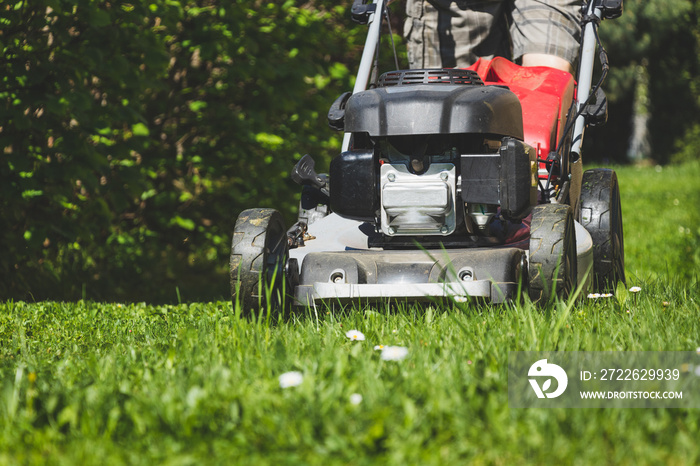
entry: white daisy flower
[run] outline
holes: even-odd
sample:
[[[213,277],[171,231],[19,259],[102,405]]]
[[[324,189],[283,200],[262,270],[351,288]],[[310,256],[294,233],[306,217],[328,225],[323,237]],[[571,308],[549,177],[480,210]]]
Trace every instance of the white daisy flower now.
[[[614,296],[614,294],[612,293],[604,293],[599,296],[602,298],[610,298]]]
[[[377,350],[382,350],[386,347],[383,345],[376,345],[372,348],[376,351]],[[700,347],[698,351],[700,352]]]
[[[629,291],[633,293],[637,293],[641,291],[642,290],[641,287],[637,286],[634,286],[630,288]]]
[[[303,380],[303,376],[301,372],[294,371],[284,373],[279,376],[279,383],[281,388],[287,388],[297,386],[301,384]]]
[[[399,346],[386,346],[382,351],[381,355],[381,359],[387,361],[399,361],[404,359],[408,354],[408,348]]]
[[[357,341],[364,341],[365,339],[365,335],[361,332],[357,330],[350,330],[345,333],[346,337],[352,340]]]
[[[602,296],[598,293],[591,293],[587,295],[588,300],[589,299],[596,299],[601,297]]]
[[[363,401],[363,397],[361,394],[357,393],[354,393],[350,395],[349,400],[352,405],[358,405]]]

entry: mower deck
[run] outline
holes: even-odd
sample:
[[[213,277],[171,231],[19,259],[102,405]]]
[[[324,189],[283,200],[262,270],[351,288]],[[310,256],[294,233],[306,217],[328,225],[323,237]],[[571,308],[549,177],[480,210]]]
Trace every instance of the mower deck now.
[[[313,223],[309,228],[309,238],[302,247],[290,250],[290,257],[296,259],[300,265],[299,284],[293,291],[297,305],[308,306],[315,302],[379,301],[387,299],[404,299],[414,301],[422,301],[449,297],[460,301],[469,298],[482,298],[495,304],[515,298],[521,283],[527,283],[527,241],[508,245],[472,248],[391,250],[369,247],[367,230],[363,223],[332,214]],[[578,267],[579,277],[586,277],[586,272],[592,264],[592,243],[590,235],[580,224],[576,223]]]

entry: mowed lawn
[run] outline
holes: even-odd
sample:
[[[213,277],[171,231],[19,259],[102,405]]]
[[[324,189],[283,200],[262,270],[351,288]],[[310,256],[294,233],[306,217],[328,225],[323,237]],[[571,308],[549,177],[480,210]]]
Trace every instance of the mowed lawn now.
[[[700,347],[700,317],[698,283],[700,232],[700,163],[680,166],[618,169],[622,193],[628,284],[611,298],[559,304],[543,311],[528,304],[492,305],[360,307],[332,310],[320,307],[279,320],[264,316],[257,320],[240,320],[228,301],[155,307],[141,303],[0,303],[0,464],[487,464],[697,464],[700,460],[700,410],[672,409],[513,409],[508,406],[507,367],[508,351],[558,350],[562,351],[641,350],[694,351]],[[377,345],[406,347],[404,359],[383,361]],[[281,388],[280,375],[292,371],[300,374],[300,385]],[[347,338],[348,330],[359,330],[365,340]],[[632,285],[642,288],[639,293],[627,292]]]

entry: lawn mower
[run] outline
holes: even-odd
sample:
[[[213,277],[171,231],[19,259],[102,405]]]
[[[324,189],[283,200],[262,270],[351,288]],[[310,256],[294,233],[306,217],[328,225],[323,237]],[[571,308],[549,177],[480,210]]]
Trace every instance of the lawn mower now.
[[[302,156],[292,171],[292,178],[302,186],[298,223],[287,229],[279,211],[261,207],[241,212],[234,227],[230,262],[232,300],[245,314],[267,305],[277,307],[290,302],[298,306],[312,306],[321,302],[452,299],[459,302],[474,298],[499,303],[527,294],[533,302],[542,303],[580,293],[609,291],[625,280],[623,232],[619,189],[615,171],[605,169],[582,170],[581,146],[585,127],[603,124],[607,118],[607,103],[601,87],[609,65],[597,32],[601,20],[619,17],[623,0],[590,0],[582,5],[582,38],[577,81],[569,73],[545,67],[522,67],[504,58],[480,59],[468,69],[426,69],[392,70],[379,74],[376,58],[386,1],[356,0],[351,8],[354,21],[370,25],[353,91],[342,94],[331,106],[327,117],[331,128],[344,132],[342,151],[331,161],[329,174],[317,174],[312,156]],[[597,83],[592,85],[596,49],[603,69]]]

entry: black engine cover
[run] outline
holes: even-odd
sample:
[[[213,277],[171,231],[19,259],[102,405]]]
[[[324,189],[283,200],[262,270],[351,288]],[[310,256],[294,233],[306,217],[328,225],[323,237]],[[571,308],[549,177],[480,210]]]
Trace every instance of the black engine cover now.
[[[462,200],[469,204],[493,204],[500,205],[503,215],[510,220],[520,220],[528,214],[537,201],[536,155],[534,149],[520,141],[512,138],[504,138],[499,152],[491,154],[462,154],[461,159],[461,183]]]
[[[330,166],[330,200],[331,210],[344,217],[364,221],[373,222],[379,209],[378,178],[377,164],[375,160],[373,150],[354,150],[344,152],[332,160]]]
[[[372,89],[357,93],[351,96],[346,103],[344,131],[353,133],[360,132],[368,133],[371,137],[428,134],[448,134],[469,133],[492,134],[523,139],[522,110],[519,100],[513,92],[504,87],[451,84],[413,84]]]

